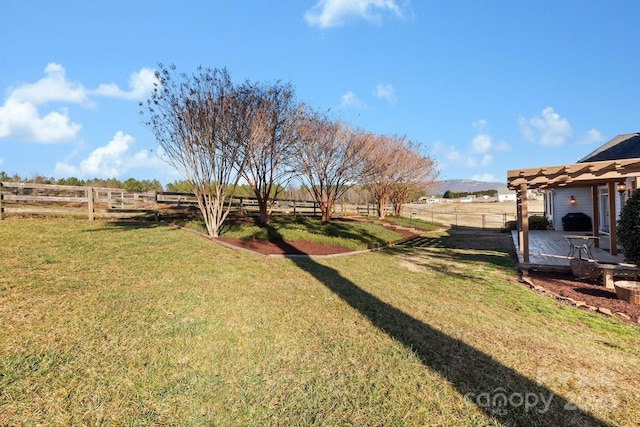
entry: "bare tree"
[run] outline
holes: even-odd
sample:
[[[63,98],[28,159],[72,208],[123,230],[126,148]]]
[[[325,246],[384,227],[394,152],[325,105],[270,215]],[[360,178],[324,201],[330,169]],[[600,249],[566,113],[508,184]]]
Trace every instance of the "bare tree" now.
[[[294,99],[294,91],[291,85],[278,83],[268,86],[253,85],[247,82],[243,88],[252,100],[251,122],[249,126],[250,132],[245,154],[246,163],[243,172],[243,176],[256,196],[259,210],[259,222],[263,225],[268,225],[273,205],[278,195],[285,190],[291,171],[284,166],[284,161],[291,156],[300,110]]]
[[[309,190],[320,208],[323,222],[329,221],[336,200],[349,188],[356,183],[366,172],[366,163],[362,159],[370,148],[370,142],[368,134],[351,128],[340,122],[334,122],[321,114],[307,110],[298,126],[298,140],[294,147],[294,154],[289,161],[290,165],[300,179]]]
[[[378,217],[383,220],[385,216],[385,205],[388,198],[393,204],[394,215],[400,215],[402,206],[406,201],[408,194],[419,185],[433,182],[437,177],[436,163],[428,156],[420,153],[420,145],[406,140],[406,136],[389,136],[381,135],[375,137],[374,149],[370,151],[367,160],[371,165],[370,184],[375,197],[378,203]]]
[[[369,178],[371,188],[378,205],[378,217],[383,220],[385,216],[385,204],[393,189],[395,184],[395,179],[394,175],[396,166],[400,159],[399,152],[403,146],[405,137],[379,135],[374,137],[375,141],[373,148],[368,154],[367,161],[370,165],[371,172]]]
[[[398,151],[398,161],[395,166],[394,179],[394,183],[391,188],[390,197],[393,207],[394,215],[400,216],[403,206],[406,202],[409,194],[420,186],[424,186],[434,183],[439,174],[436,167],[436,162],[427,155],[421,154],[419,145],[409,141]]]
[[[214,69],[199,67],[194,75],[178,74],[174,65],[167,68],[160,64],[156,76],[158,81],[148,101],[140,104],[145,124],[151,128],[168,162],[175,167],[192,185],[209,235],[217,238],[221,226],[230,211],[232,193],[240,177],[240,171],[244,164],[244,151],[248,137],[247,120],[248,112],[247,103],[242,94],[235,89],[226,69]]]

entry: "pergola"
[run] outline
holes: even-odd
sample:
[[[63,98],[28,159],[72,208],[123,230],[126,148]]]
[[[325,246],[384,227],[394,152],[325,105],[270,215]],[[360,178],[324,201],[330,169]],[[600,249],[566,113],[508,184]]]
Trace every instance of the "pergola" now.
[[[615,212],[615,198],[610,196],[616,193],[618,183],[623,183],[629,178],[635,178],[631,185],[633,190],[637,188],[640,175],[640,158],[625,159],[580,163],[557,166],[549,166],[533,168],[508,170],[507,175],[507,187],[517,193],[517,209],[518,243],[525,263],[530,263],[529,250],[529,229],[527,199],[527,191],[537,189],[549,189],[567,187],[591,187],[592,199],[593,232],[595,236],[599,235],[597,187],[607,185],[609,197],[609,212]],[[617,255],[616,230],[616,215],[609,215],[609,246],[611,255]]]

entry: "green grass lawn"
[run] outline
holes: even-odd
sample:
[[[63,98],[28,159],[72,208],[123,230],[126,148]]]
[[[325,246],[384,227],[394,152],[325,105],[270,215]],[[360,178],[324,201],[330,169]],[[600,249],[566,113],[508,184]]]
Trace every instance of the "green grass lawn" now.
[[[412,228],[417,230],[428,231],[433,231],[437,228],[435,224],[418,218],[413,218],[400,216],[386,215],[384,221],[397,225],[404,227]],[[368,219],[374,222],[378,222],[378,217],[368,217]]]
[[[634,425],[640,417],[640,329],[617,320],[582,311],[538,295],[518,284],[507,249],[455,249],[451,233],[433,233],[433,247],[389,250],[328,259],[264,258],[222,247],[195,234],[152,223],[120,223],[52,220],[8,220],[0,224],[0,425],[70,424],[105,425],[603,425]]]

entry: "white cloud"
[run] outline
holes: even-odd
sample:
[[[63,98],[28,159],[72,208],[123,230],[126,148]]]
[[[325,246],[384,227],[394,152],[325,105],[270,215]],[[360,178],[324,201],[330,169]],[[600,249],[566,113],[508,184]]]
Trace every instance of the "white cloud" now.
[[[64,68],[60,65],[55,63],[49,63],[45,69],[45,77],[34,83],[25,84],[12,90],[2,106],[0,106],[0,139],[12,139],[24,141],[47,143],[65,142],[75,139],[81,128],[81,124],[73,123],[68,115],[68,111],[64,108],[41,115],[36,107],[53,101],[67,103],[74,103],[86,106],[91,105],[86,89],[81,85],[67,81]]]
[[[510,146],[504,141],[495,142],[489,133],[487,121],[482,119],[473,123],[472,126],[477,129],[478,133],[471,141],[471,153],[478,154],[485,154],[491,151],[506,151],[510,150]]]
[[[604,142],[606,138],[605,137],[601,132],[595,129],[591,129],[584,135],[582,137],[579,142],[581,144],[589,144],[600,143]]]
[[[541,115],[533,117],[528,120],[520,116],[519,123],[521,132],[525,139],[546,146],[559,146],[564,144],[572,135],[572,129],[567,119],[560,117],[560,115],[554,112],[552,107],[543,108]]]
[[[88,105],[90,105],[87,91],[82,85],[68,81],[65,75],[65,70],[61,65],[54,63],[49,63],[45,69],[46,76],[35,83],[22,85],[10,93],[9,99],[18,102],[27,102],[36,105],[41,105],[51,101],[58,101]]]
[[[433,144],[433,151],[434,155],[439,155],[444,156],[445,160],[442,165],[450,164],[463,165],[466,167],[477,167],[479,163],[475,156],[473,156],[459,150],[454,146],[447,146],[440,141]]]
[[[384,84],[380,83],[376,86],[375,93],[374,91],[376,97],[387,100],[390,104],[394,104],[396,100],[393,86],[390,84]]]
[[[157,80],[154,69],[144,68],[139,71],[132,73],[129,80],[129,91],[124,91],[115,84],[101,84],[95,91],[96,94],[109,97],[120,98],[131,100],[142,100],[147,98],[151,92]]]
[[[492,174],[488,173],[483,173],[485,174],[481,174],[473,175],[471,178],[472,180],[484,182],[499,182],[503,181],[497,178]]]
[[[129,145],[134,143],[134,139],[131,135],[125,134],[121,131],[118,131],[110,142],[106,146],[97,148],[90,154],[88,158],[81,161],[80,168],[84,174],[102,177],[120,177],[124,168],[124,161],[123,156],[129,149]]]
[[[432,148],[434,156],[445,159],[439,162],[444,169],[449,165],[461,166],[472,169],[490,166],[494,161],[494,153],[500,151],[507,151],[511,149],[509,145],[504,141],[494,142],[492,137],[488,132],[488,126],[486,120],[480,120],[471,124],[479,133],[469,141],[469,146],[465,149],[460,149],[453,146],[446,146],[440,141],[435,143]]]
[[[72,121],[67,108],[61,108],[44,112],[39,111],[49,102],[55,102],[63,104],[78,104],[86,108],[94,107],[95,102],[91,97],[97,95],[133,100],[139,100],[145,98],[151,90],[156,80],[153,70],[145,68],[131,74],[129,83],[130,91],[123,91],[114,84],[106,85],[102,84],[95,90],[86,89],[83,85],[68,80],[63,66],[55,63],[48,63],[44,71],[46,76],[34,83],[26,83],[10,91],[3,105],[0,106],[0,139],[11,139],[21,141],[48,143],[68,142],[76,139],[81,129],[81,125]]]
[[[343,25],[347,20],[355,18],[361,18],[371,22],[380,22],[383,12],[389,12],[399,17],[403,17],[404,13],[395,0],[319,0],[315,6],[305,13],[305,19],[309,25],[324,28],[328,28]]]
[[[474,153],[485,153],[491,149],[492,145],[491,136],[486,134],[479,134],[471,140],[471,151]]]
[[[119,130],[107,144],[94,150],[76,166],[68,161],[56,163],[55,175],[68,177],[73,176],[80,178],[124,178],[134,169],[159,169],[163,173],[176,174],[169,165],[154,154],[147,150],[141,150],[135,153],[131,152],[135,141],[133,137]]]
[[[487,153],[479,156],[475,156],[470,154],[466,154],[459,160],[462,160],[465,167],[472,168],[476,168],[489,166],[493,160],[493,155]]]
[[[357,96],[351,91],[350,91],[342,95],[342,100],[341,105],[342,107],[360,109],[366,109],[367,107],[366,103],[357,98]]]
[[[68,112],[64,109],[50,112],[42,117],[36,107],[31,102],[22,102],[9,98],[0,109],[0,139],[13,139],[21,141],[27,141],[45,143],[67,142],[75,139],[81,128],[80,124],[72,122],[68,116]]]

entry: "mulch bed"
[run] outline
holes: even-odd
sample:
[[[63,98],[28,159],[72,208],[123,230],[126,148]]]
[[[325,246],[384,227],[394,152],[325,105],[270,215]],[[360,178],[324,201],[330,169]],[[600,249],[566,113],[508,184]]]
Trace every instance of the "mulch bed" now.
[[[533,284],[540,287],[549,292],[564,299],[568,298],[587,304],[582,308],[591,309],[585,306],[608,309],[612,314],[622,313],[630,318],[628,319],[621,315],[617,315],[624,320],[628,320],[634,323],[640,323],[640,304],[634,304],[617,298],[615,290],[605,288],[601,283],[602,279],[586,280],[581,280],[577,279],[570,273],[545,272],[531,271],[528,277]]]
[[[218,240],[237,247],[264,255],[299,255],[320,256],[333,255],[354,252],[350,249],[345,247],[314,242],[304,241],[264,240],[250,240],[232,239],[219,236]],[[380,221],[382,225],[392,229],[403,236],[403,239],[418,236],[415,232],[394,226],[392,223]]]

